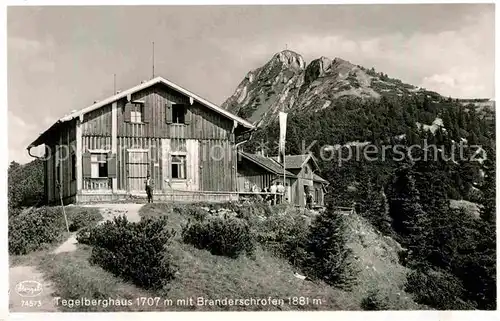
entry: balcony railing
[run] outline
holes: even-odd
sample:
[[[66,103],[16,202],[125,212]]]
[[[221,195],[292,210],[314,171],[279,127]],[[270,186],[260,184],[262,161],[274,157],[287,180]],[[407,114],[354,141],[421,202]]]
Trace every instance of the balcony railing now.
[[[107,178],[84,178],[83,181],[83,190],[93,191],[94,190],[96,191],[111,190],[111,179],[106,177]]]

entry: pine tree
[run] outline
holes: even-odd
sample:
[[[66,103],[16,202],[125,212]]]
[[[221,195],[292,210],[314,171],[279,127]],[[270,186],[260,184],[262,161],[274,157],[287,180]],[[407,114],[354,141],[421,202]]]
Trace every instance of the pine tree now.
[[[383,189],[381,189],[377,196],[376,203],[375,212],[378,213],[378,219],[375,225],[379,230],[381,232],[385,235],[389,236],[393,234],[392,225],[392,219],[390,215],[389,203],[386,195]]]
[[[485,178],[484,183],[482,187],[482,197],[481,202],[483,206],[480,214],[482,219],[490,224],[494,225],[496,221],[496,190],[495,167],[494,150],[487,148],[487,159],[485,160],[483,165]]]
[[[415,180],[411,168],[408,164],[404,164],[397,170],[395,179],[391,187],[392,191],[390,206],[390,211],[395,230],[400,236],[401,242],[408,248],[410,255],[415,262],[422,262],[421,256],[425,257],[427,252],[427,239],[430,231],[429,220],[420,203],[419,193],[416,187]]]
[[[312,224],[307,244],[305,248],[308,255],[305,266],[306,273],[324,281],[328,284],[344,289],[348,289],[354,284],[356,276],[352,255],[352,250],[347,247],[348,236],[347,231],[346,217],[330,207],[318,216]]]

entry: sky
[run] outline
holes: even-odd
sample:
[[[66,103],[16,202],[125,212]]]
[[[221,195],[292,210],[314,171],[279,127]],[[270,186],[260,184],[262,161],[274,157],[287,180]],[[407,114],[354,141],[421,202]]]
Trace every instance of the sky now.
[[[402,81],[436,91],[446,96],[465,98],[475,97],[494,98],[494,5],[485,4],[373,5],[254,6],[179,6],[7,7],[8,140],[10,161],[25,163],[32,160],[25,148],[59,118],[73,110],[82,109],[113,94],[114,88],[113,74],[116,74],[116,90],[124,90],[152,77],[152,41],[155,48],[155,76],[162,76],[219,105],[232,94],[247,72],[264,64],[276,53],[287,48],[301,54],[307,63],[322,56],[331,58],[340,57],[355,64],[374,68]]]

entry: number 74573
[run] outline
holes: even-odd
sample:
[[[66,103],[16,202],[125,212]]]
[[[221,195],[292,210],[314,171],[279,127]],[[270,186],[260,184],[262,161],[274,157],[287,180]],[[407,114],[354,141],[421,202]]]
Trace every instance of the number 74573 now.
[[[41,300],[22,300],[21,304],[22,304],[23,307],[41,307]]]

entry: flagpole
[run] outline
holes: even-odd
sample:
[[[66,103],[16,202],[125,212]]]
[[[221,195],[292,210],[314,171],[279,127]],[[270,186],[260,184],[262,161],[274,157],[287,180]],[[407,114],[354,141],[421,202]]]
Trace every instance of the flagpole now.
[[[279,148],[282,159],[283,169],[283,186],[285,191],[282,195],[283,199],[286,193],[286,166],[285,161],[286,149],[285,144],[286,146],[286,130],[287,114],[283,112],[279,112],[280,132],[280,144]]]
[[[286,184],[286,173],[285,160],[285,156],[286,152],[285,151],[286,139],[283,143],[283,175],[283,179],[284,195],[283,194],[282,198],[285,199],[285,194],[287,193]]]

